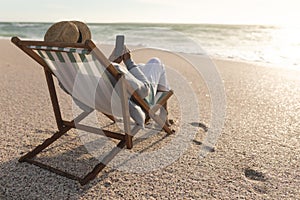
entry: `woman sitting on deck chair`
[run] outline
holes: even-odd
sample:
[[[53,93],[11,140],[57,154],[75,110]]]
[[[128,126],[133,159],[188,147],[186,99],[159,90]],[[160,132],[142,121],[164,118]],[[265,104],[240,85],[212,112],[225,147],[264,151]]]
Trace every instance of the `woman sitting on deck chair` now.
[[[109,59],[115,67],[126,74],[126,78],[138,94],[143,98],[150,99],[154,99],[155,95],[159,92],[164,92],[170,90],[167,80],[166,74],[164,66],[158,58],[152,58],[145,64],[135,64],[131,57],[130,51],[124,46],[122,55],[118,57],[115,56],[115,48],[109,58]],[[91,33],[89,29],[86,24],[78,21],[64,21],[53,24],[47,31],[45,35],[44,40],[50,42],[62,42],[79,43],[83,43],[87,40],[91,40]],[[134,102],[130,101],[129,111],[131,116],[139,125],[144,126],[145,116],[144,112]],[[84,110],[90,110],[87,106],[75,99],[74,98],[75,103]],[[168,114],[166,104],[162,106],[165,110],[165,112],[160,112]],[[166,125],[170,126],[170,122],[166,115]],[[136,117],[136,115],[141,115],[142,112],[144,117],[140,118]],[[123,61],[126,67],[119,64]],[[59,85],[64,89],[61,84]]]

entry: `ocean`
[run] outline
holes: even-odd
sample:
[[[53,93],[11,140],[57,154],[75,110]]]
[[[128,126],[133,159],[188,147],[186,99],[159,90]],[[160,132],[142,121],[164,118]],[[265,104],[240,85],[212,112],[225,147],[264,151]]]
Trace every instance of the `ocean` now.
[[[95,42],[105,44],[115,44],[115,35],[120,34],[125,35],[125,44],[134,46],[158,48],[176,52],[181,52],[195,54],[204,54],[213,57],[270,64],[283,67],[293,67],[300,68],[300,27],[269,26],[265,25],[227,25],[205,24],[159,24],[119,23],[88,23],[92,33],[92,38]],[[46,31],[53,23],[4,22],[0,23],[0,38],[10,38],[13,36],[17,36],[23,39],[42,39]]]

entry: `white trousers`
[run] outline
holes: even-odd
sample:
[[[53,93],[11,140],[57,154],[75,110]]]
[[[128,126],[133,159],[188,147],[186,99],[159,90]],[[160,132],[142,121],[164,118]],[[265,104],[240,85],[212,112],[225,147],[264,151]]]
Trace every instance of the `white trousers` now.
[[[153,88],[155,93],[154,95],[155,95],[157,91],[166,91],[170,90],[170,88],[167,79],[165,68],[164,64],[158,58],[154,57],[155,58],[151,58],[146,64],[138,64],[137,66],[139,67],[146,77],[151,84]]]

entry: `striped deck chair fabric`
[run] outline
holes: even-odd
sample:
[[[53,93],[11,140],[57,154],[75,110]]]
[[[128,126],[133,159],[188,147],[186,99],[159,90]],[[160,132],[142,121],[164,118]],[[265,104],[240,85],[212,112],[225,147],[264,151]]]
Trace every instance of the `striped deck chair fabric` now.
[[[108,74],[109,73],[103,65],[86,49],[64,48],[52,47],[52,48],[41,46],[28,46],[35,51],[44,59],[63,87],[71,96],[91,108],[95,109],[108,114],[113,114],[119,117],[122,115],[120,105],[120,101],[118,98],[111,79]]]

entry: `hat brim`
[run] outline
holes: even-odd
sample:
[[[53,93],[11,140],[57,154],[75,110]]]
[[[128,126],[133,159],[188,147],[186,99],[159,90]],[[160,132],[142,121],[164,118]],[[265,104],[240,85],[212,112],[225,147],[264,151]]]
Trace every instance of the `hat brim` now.
[[[77,42],[82,43],[83,43],[87,40],[91,40],[91,34],[90,30],[86,24],[82,22],[78,21],[70,21],[76,25],[78,29],[80,34],[79,38]]]

